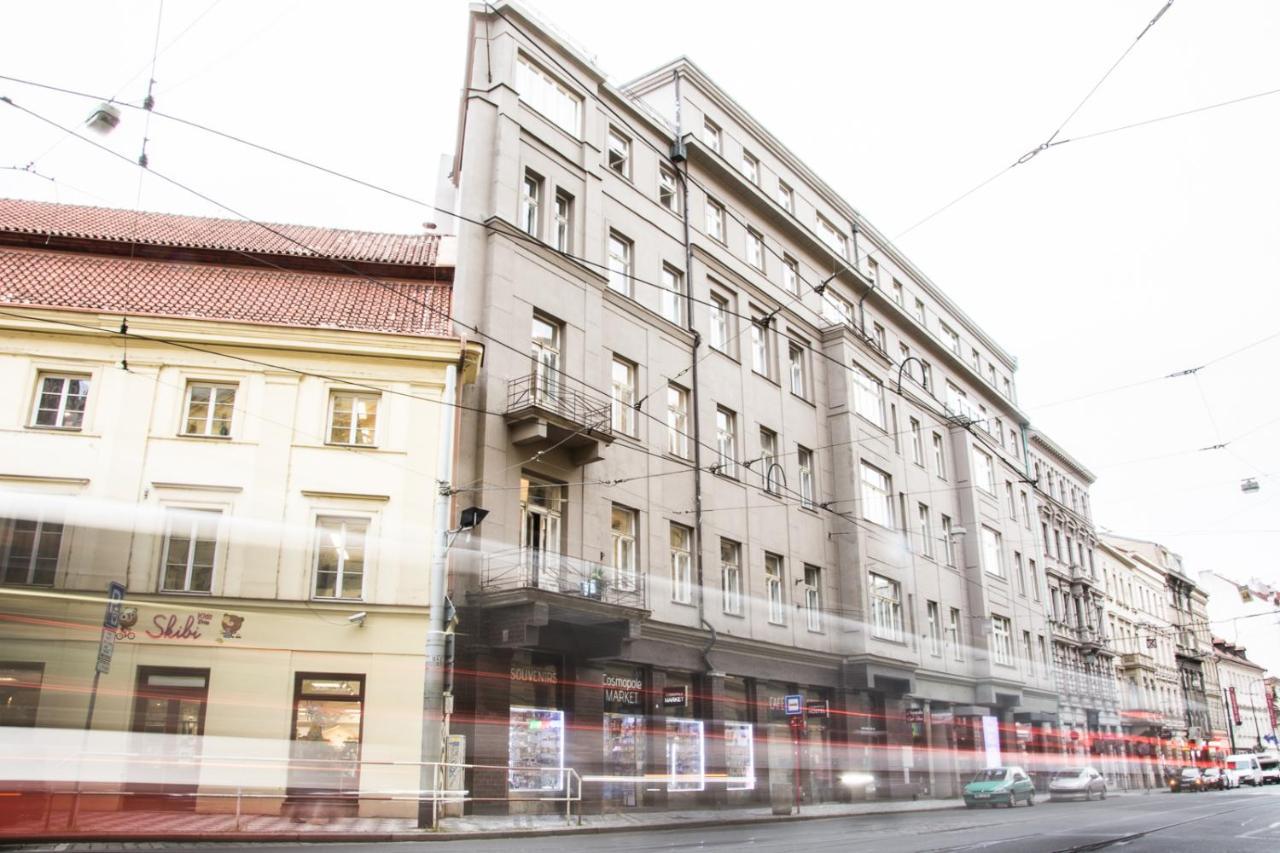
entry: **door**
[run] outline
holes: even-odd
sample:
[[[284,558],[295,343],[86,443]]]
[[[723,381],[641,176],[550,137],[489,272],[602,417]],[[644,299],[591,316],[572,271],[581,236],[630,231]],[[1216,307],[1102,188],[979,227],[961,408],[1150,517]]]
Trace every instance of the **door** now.
[[[522,477],[522,518],[521,539],[522,561],[527,570],[531,585],[538,588],[559,591],[560,587],[560,494],[561,486],[540,482]]]
[[[363,697],[365,676],[360,674],[298,673],[295,679],[288,792],[288,796],[294,803],[348,802],[354,807],[359,788],[361,746],[363,729]]]
[[[130,796],[125,799],[124,809],[157,809],[194,811],[198,786],[201,749],[207,705],[209,670],[150,667],[138,667],[131,731],[132,756],[128,775]]]
[[[561,381],[559,367],[560,345],[560,329],[559,325],[534,315],[532,327],[533,385],[534,403],[557,411],[559,407]]]

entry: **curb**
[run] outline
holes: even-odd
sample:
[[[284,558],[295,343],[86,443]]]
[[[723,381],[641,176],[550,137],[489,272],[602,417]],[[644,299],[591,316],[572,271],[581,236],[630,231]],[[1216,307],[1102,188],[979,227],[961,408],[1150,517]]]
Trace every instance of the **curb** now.
[[[867,811],[847,814],[767,815],[735,820],[706,819],[648,824],[629,824],[616,826],[554,827],[542,829],[524,829],[430,832],[387,832],[379,833],[357,832],[308,833],[294,832],[267,833],[255,832],[179,832],[150,835],[140,839],[136,834],[120,832],[90,832],[26,838],[0,836],[0,849],[20,849],[36,853],[54,850],[53,844],[124,841],[146,843],[213,841],[339,843],[362,842],[439,842],[600,834],[709,828],[764,823],[777,823],[908,814],[964,809],[963,803],[924,809]]]

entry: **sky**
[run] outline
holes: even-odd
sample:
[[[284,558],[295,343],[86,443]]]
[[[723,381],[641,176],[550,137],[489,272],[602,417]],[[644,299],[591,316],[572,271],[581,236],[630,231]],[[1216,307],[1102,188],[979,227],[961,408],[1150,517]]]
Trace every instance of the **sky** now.
[[[898,246],[1018,361],[1018,396],[1032,421],[1098,476],[1092,492],[1095,521],[1102,529],[1160,541],[1182,555],[1189,570],[1280,584],[1280,398],[1275,377],[1280,360],[1280,157],[1280,92],[1190,116],[1056,146],[1012,169],[916,229],[915,223],[1007,166],[1048,138],[1161,7],[1164,0],[1079,0],[1063,3],[850,0],[793,7],[767,3],[652,0],[634,4],[538,0],[533,9],[584,48],[617,84],[687,54]],[[166,0],[68,1],[11,5],[0,74],[137,102],[147,94],[153,47],[159,45],[152,89],[157,108],[431,202],[442,155],[453,151],[466,39],[467,5],[453,0],[340,2],[325,0]],[[123,156],[121,160],[0,103],[0,196],[378,230],[413,231],[444,216],[159,118],[127,110],[117,132],[93,140]],[[1280,4],[1263,0],[1177,0],[1058,135],[1066,139],[1279,88]],[[66,128],[81,124],[96,103],[0,79],[0,94]],[[1280,671],[1280,624],[1263,617],[1238,637]],[[165,182],[161,174],[199,190],[223,209]],[[135,166],[144,135],[151,172]],[[1257,478],[1260,491],[1242,492],[1245,477]],[[1241,626],[1222,622],[1214,631],[1233,635]]]

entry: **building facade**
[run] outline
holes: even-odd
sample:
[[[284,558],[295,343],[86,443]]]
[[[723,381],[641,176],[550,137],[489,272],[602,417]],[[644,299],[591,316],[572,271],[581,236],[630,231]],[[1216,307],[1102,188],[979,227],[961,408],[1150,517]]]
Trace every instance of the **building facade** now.
[[[800,796],[813,801],[850,796],[839,775],[866,772],[880,795],[956,794],[960,777],[1002,755],[1026,763],[1058,750],[1057,703],[1024,430],[1014,391],[1015,361],[863,217],[691,62],[681,58],[623,87],[611,85],[592,61],[516,4],[473,7],[455,177],[461,214],[456,317],[487,345],[485,368],[463,418],[459,500],[489,509],[482,538],[452,551],[452,593],[460,608],[454,731],[475,763],[528,766],[528,772],[468,782],[484,796],[538,799],[554,781],[543,769],[562,759],[584,774],[587,808],[658,807],[762,799],[770,782],[800,778]]]
[[[1059,723],[1065,734],[1064,745],[1067,754],[1091,763],[1115,782],[1123,775],[1121,756],[1124,752],[1115,667],[1115,652],[1105,619],[1106,589],[1096,556],[1098,542],[1089,503],[1089,488],[1095,476],[1041,431],[1031,431],[1029,464],[1034,490],[1048,596],[1047,607],[1052,644],[1053,671],[1058,692]]]
[[[415,805],[391,794],[416,789],[432,515],[437,449],[446,372],[468,351],[446,324],[453,268],[437,237],[375,234],[240,222],[3,200],[0,210],[0,537],[0,669],[7,687],[0,726],[6,754],[26,757],[5,763],[5,777],[34,793],[57,794],[78,781],[86,809],[153,807],[230,811],[244,792],[243,811],[277,813],[303,798],[324,797],[345,813],[411,816]],[[105,665],[100,660],[107,584],[121,584],[124,597]]]
[[[1213,645],[1232,752],[1262,751],[1275,748],[1275,727],[1270,715],[1274,703],[1268,704],[1268,688],[1265,668],[1248,659],[1245,649],[1219,637],[1213,637]]]

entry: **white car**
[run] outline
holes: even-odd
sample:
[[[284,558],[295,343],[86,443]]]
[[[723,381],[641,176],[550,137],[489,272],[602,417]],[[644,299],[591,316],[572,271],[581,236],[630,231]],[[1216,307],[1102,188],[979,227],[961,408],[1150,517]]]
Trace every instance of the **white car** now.
[[[1232,780],[1235,786],[1247,784],[1254,786],[1262,784],[1264,776],[1257,755],[1253,753],[1230,755],[1226,760],[1225,772]]]
[[[1107,799],[1107,788],[1105,780],[1092,766],[1062,770],[1055,773],[1049,784],[1050,799],[1080,798],[1091,801],[1095,796],[1099,799]]]
[[[1280,758],[1273,754],[1266,753],[1257,755],[1258,761],[1262,775],[1262,780],[1263,784],[1280,784]]]

